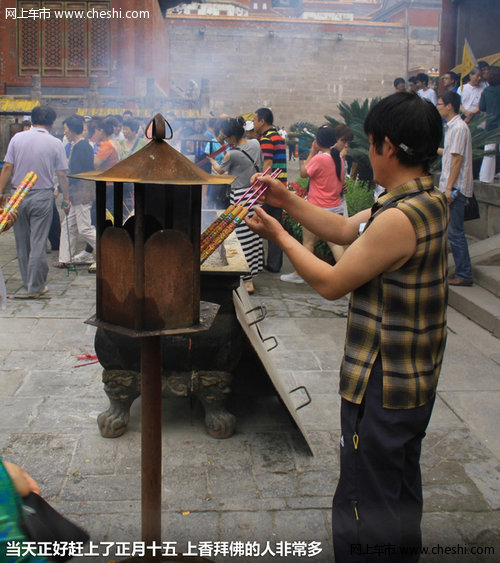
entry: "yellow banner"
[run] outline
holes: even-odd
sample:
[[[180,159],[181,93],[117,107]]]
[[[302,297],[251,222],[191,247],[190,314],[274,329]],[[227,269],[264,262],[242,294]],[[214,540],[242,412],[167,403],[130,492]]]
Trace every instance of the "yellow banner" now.
[[[463,51],[462,61],[461,68],[461,83],[464,76],[465,77],[477,64],[477,61],[466,38],[465,40]]]

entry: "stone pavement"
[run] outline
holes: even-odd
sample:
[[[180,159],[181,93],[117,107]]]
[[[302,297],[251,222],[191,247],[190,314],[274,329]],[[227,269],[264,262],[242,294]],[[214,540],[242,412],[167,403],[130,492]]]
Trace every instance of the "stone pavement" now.
[[[332,561],[330,505],[339,472],[338,457],[339,425],[338,372],[344,338],[347,298],[331,303],[317,296],[308,286],[281,283],[276,275],[265,273],[256,278],[256,292],[251,301],[265,305],[269,314],[262,324],[263,333],[277,337],[280,346],[270,353],[285,382],[306,383],[314,402],[304,411],[316,455],[311,457],[309,449],[249,351],[236,374],[235,392],[227,406],[237,417],[236,435],[226,440],[214,440],[204,430],[202,406],[187,399],[163,399],[163,540],[177,542],[181,552],[189,542],[259,542],[262,549],[279,541],[320,542],[324,552],[315,557],[232,557],[211,554],[214,561]],[[88,530],[94,542],[140,541],[140,401],[133,405],[127,434],[113,440],[101,438],[95,421],[98,414],[109,406],[103,390],[99,363],[75,369],[75,354],[93,351],[94,328],[83,323],[95,310],[95,277],[80,267],[78,275],[51,268],[48,297],[35,300],[9,300],[5,311],[0,311],[0,451],[3,458],[20,464],[38,480],[45,496],[54,506]],[[425,500],[423,525],[424,544],[438,554],[422,556],[422,562],[500,561],[500,413],[500,341],[451,308],[449,312],[449,340],[434,413],[423,447],[422,462]],[[0,236],[0,263],[11,295],[21,287],[12,235],[10,231]],[[74,561],[109,561],[101,546],[100,557],[85,557]],[[442,555],[447,547],[459,550],[467,555]],[[494,547],[495,554],[484,555],[485,549]],[[474,548],[484,551],[482,555],[471,554]],[[58,257],[53,253],[47,257],[53,263]]]

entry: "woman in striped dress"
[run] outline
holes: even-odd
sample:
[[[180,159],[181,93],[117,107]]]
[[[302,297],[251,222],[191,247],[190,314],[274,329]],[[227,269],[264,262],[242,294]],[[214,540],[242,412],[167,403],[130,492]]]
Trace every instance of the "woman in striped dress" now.
[[[220,166],[212,159],[212,169],[214,173],[222,174],[226,173],[236,176],[236,180],[231,184],[230,201],[232,205],[241,197],[251,184],[250,180],[253,174],[261,171],[263,162],[259,141],[255,139],[247,140],[244,135],[245,120],[240,117],[236,119],[230,117],[223,122],[221,129],[226,141],[232,148],[226,154]],[[254,288],[252,278],[263,269],[263,243],[261,238],[248,228],[244,222],[236,229],[237,236],[243,251],[251,273],[243,278],[248,293],[254,293]]]

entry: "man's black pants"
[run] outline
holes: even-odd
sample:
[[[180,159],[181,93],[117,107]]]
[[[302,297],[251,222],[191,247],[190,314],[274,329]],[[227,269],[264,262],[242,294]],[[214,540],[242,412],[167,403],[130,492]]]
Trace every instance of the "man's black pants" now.
[[[335,563],[373,561],[379,563],[391,561],[418,561],[418,550],[421,545],[420,525],[423,505],[420,466],[419,462],[422,442],[432,411],[434,399],[420,407],[409,409],[383,409],[382,404],[382,368],[379,356],[373,367],[362,404],[358,405],[342,399],[341,412],[341,474],[333,501],[332,520]]]
[[[267,269],[272,272],[276,273],[280,271],[282,266],[283,260],[283,251],[278,245],[271,241],[268,241],[268,247],[266,265]],[[264,204],[262,207],[268,214],[278,220],[281,225],[282,222],[282,209],[277,207],[272,206],[268,204]]]

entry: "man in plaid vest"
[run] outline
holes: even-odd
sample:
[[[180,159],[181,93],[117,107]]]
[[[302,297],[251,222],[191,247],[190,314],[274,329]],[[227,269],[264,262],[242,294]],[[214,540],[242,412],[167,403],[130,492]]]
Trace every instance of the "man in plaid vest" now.
[[[279,245],[288,256],[301,277],[327,299],[336,299],[351,292],[345,350],[340,373],[341,415],[341,474],[333,502],[332,520],[335,558],[338,562],[385,561],[417,561],[421,540],[422,492],[419,461],[422,440],[431,415],[446,341],[447,269],[446,233],[448,214],[446,197],[434,187],[429,167],[437,152],[442,133],[441,117],[434,106],[414,94],[401,92],[383,99],[371,110],[365,122],[365,129],[370,141],[369,155],[375,182],[386,188],[373,207],[349,218],[334,214],[310,204],[284,188],[281,182],[262,177],[269,187],[262,200],[284,209],[299,222],[324,240],[350,246],[336,265],[331,266],[315,257],[261,209],[247,222],[255,231]]]

